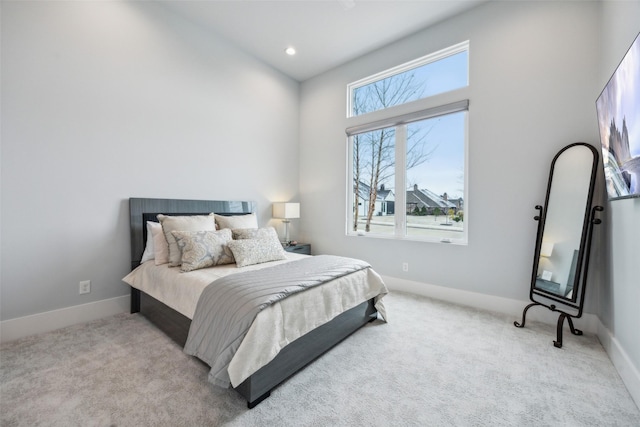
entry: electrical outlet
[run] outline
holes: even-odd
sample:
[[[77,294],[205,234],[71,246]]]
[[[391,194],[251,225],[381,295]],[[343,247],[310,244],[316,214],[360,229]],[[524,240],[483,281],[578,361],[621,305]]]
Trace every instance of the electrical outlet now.
[[[91,289],[91,281],[89,280],[85,280],[87,281],[80,281],[79,284],[79,294],[85,294],[90,293]]]
[[[404,272],[408,272],[409,268],[409,266],[408,262],[403,262],[402,265],[402,269]]]

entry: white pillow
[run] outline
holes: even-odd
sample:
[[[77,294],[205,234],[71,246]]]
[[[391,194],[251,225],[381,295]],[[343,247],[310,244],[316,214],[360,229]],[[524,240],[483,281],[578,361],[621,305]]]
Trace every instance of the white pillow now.
[[[169,262],[169,249],[167,241],[165,236],[163,232],[161,224],[157,222],[151,222],[151,231],[153,240],[154,250],[154,259],[155,265],[165,264]]]
[[[142,256],[140,263],[143,263],[150,260],[155,259],[155,253],[153,237],[152,231],[152,224],[160,225],[151,221],[147,221],[146,226],[147,233],[146,234],[146,244]]]
[[[242,267],[266,262],[286,259],[286,254],[280,242],[276,239],[242,239],[229,241],[227,245],[233,253],[237,267]]]
[[[169,266],[180,266],[182,255],[175,238],[171,232],[174,231],[215,231],[215,222],[213,217],[209,215],[179,216],[168,216],[160,214],[157,217],[162,226],[162,230],[165,236],[169,249]]]
[[[222,215],[214,214],[215,220],[218,226],[218,229],[230,228],[231,229],[239,229],[258,228],[257,218],[255,213],[244,215],[240,215],[226,216]]]

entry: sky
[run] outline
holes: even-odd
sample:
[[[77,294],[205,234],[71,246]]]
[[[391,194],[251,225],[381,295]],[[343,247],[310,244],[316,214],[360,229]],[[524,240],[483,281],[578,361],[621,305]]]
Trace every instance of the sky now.
[[[449,197],[463,197],[464,173],[465,116],[466,111],[438,117],[426,121],[410,124],[409,127],[431,129],[427,139],[427,150],[435,149],[426,162],[407,171],[407,181],[408,185],[418,184],[418,188],[430,190],[440,195],[446,192]]]
[[[419,188],[424,188],[441,195],[446,192],[449,197],[463,197],[464,173],[465,113],[461,112],[428,120],[424,127],[432,128],[427,138],[428,144],[435,149],[430,159],[407,173],[407,183],[418,183]],[[468,52],[466,51],[448,57],[428,65],[417,70],[416,76],[425,79],[427,83],[426,96],[432,95],[459,88],[468,85]]]

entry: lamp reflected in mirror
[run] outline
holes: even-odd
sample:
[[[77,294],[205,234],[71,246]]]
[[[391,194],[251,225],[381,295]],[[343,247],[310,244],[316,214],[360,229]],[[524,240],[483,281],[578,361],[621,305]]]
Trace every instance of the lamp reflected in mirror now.
[[[543,290],[557,294],[559,294],[560,284],[553,281],[553,264],[549,258],[552,256],[554,245],[552,242],[544,241],[541,244],[539,266],[539,273],[536,282],[536,287]]]
[[[552,242],[547,242],[543,241],[541,245],[540,256],[543,257],[548,258],[552,256],[554,245]]]

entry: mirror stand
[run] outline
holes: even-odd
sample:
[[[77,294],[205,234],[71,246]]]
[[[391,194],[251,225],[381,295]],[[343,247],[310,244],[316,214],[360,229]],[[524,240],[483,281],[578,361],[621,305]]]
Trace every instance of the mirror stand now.
[[[593,193],[599,156],[597,150],[590,145],[580,142],[568,145],[558,152],[552,161],[544,207],[539,205],[534,207],[539,212],[534,218],[538,223],[532,276],[529,297],[531,303],[524,308],[521,322],[514,321],[514,325],[519,328],[524,328],[528,309],[537,306],[542,306],[559,313],[557,325],[557,337],[554,343],[554,347],[561,348],[565,318],[573,335],[582,335],[582,331],[574,327],[573,319],[582,317],[586,286],[593,227],[601,222],[595,214],[603,210],[603,206],[592,206]]]
[[[533,307],[538,305],[546,307],[552,311],[555,311],[560,313],[557,324],[557,338],[553,342],[555,347],[560,348],[562,347],[563,328],[565,318],[567,320],[570,330],[573,335],[581,335],[584,333],[580,330],[575,328],[572,319],[573,316],[561,310],[558,310],[554,304],[546,305],[537,301],[526,306],[523,312],[522,322],[520,323],[514,320],[514,324],[516,327],[523,328],[525,325],[525,320],[526,314],[529,308]],[[574,317],[580,317],[579,315]]]
[[[567,320],[570,330],[573,335],[583,335],[582,331],[574,327],[572,318],[580,318],[582,314],[584,299],[586,288],[586,280],[587,276],[593,226],[601,223],[601,220],[595,217],[596,212],[604,210],[602,206],[594,206],[592,209],[589,223],[588,238],[584,263],[584,273],[581,275],[582,279],[581,287],[582,291],[579,305],[576,307],[570,304],[567,305],[578,309],[577,314],[572,314],[560,309],[554,304],[548,304],[535,300],[532,293],[530,293],[530,298],[533,302],[524,308],[521,322],[514,321],[514,325],[519,328],[523,328],[525,326],[527,310],[535,306],[542,306],[547,308],[552,311],[560,313],[557,323],[557,337],[553,342],[555,347],[561,348],[563,341],[563,328],[565,319]],[[540,221],[540,215],[536,215],[533,219]],[[541,210],[543,208],[539,205],[534,208]],[[539,231],[542,223],[539,222],[538,227]]]

